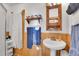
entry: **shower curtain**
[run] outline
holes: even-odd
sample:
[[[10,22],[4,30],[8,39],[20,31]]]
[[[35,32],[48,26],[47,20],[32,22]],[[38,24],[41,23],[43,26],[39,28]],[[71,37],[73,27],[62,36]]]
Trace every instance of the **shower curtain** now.
[[[71,31],[71,44],[69,52],[70,57],[71,56],[79,56],[79,24],[75,25],[73,25]]]

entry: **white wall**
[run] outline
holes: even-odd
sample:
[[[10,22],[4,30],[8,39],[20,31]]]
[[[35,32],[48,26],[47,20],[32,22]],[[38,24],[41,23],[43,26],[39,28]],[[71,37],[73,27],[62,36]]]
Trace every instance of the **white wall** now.
[[[2,5],[7,9],[6,20],[6,32],[11,32],[12,28],[12,16],[11,12],[12,8],[7,4],[6,3]]]
[[[14,6],[13,10],[14,8],[14,12],[19,13],[23,10],[21,9],[25,9],[26,11],[26,16],[29,15],[41,14],[43,18],[42,19],[41,23],[42,27],[42,32],[46,31],[46,6],[45,8],[46,5],[42,3],[37,4],[33,3],[29,4],[18,4],[15,6]],[[62,7],[62,32],[68,32],[68,16],[66,12],[67,6],[69,4],[63,4]]]
[[[14,16],[14,19],[13,20],[14,20],[13,22],[15,23],[13,24],[13,28],[14,29],[12,33],[13,33],[13,38],[12,39],[15,39],[15,42],[16,42],[16,47],[21,48],[22,47],[22,18],[21,18],[21,13],[24,8],[26,10],[26,17],[27,15],[33,15],[34,14],[35,15],[35,14],[42,14],[43,15],[43,20],[42,20],[42,30],[45,31],[45,28],[44,27],[45,27],[45,12],[42,11],[45,10],[45,4],[18,4],[16,6],[13,6],[13,12],[15,13],[13,15]],[[26,28],[25,28],[25,31],[26,31]],[[37,11],[36,13],[35,11]],[[36,8],[33,8],[36,7]],[[42,10],[42,9],[44,9]],[[28,25],[26,24],[26,25]],[[25,27],[26,27],[26,26]]]
[[[69,32],[69,17],[67,13],[66,12],[68,5],[68,3],[64,4],[62,6],[62,32],[70,33]]]
[[[42,27],[42,32],[46,32],[46,7],[45,6],[46,6],[45,4],[42,3],[36,3],[36,4],[35,3],[31,3],[29,4],[27,3],[27,4],[22,4],[20,3],[20,4],[16,4],[11,6],[11,8],[14,8],[12,10],[15,13],[13,14],[13,30],[12,30],[13,32],[12,33],[14,34],[12,35],[13,37],[12,38],[15,39],[15,41],[18,48],[21,48],[22,47],[22,23],[21,23],[23,21],[21,20],[21,12],[24,9],[26,10],[26,16],[30,15],[41,14],[42,15],[41,27]],[[60,32],[68,33],[69,32],[69,27],[68,26],[69,26],[69,18],[68,18],[68,15],[66,13],[67,6],[68,4],[64,4],[62,5],[62,31],[60,31]],[[28,24],[26,23],[25,27]],[[25,30],[26,31],[26,29]],[[53,31],[52,31],[53,32]],[[59,31],[58,31],[59,32]]]
[[[6,16],[6,12],[0,3],[0,56],[4,56],[5,54],[5,22]]]
[[[6,32],[10,32],[11,36],[11,38],[14,42],[13,41],[14,45],[18,45],[14,43],[16,43],[16,39],[18,39],[17,36],[18,38],[17,34],[18,36],[17,32],[19,32],[15,29],[17,29],[17,24],[18,24],[16,20],[18,18],[15,18],[13,14],[15,13],[12,14],[13,10],[13,7],[14,3],[13,5],[6,3],[3,4],[6,9],[7,9],[6,20]],[[15,15],[16,17],[16,14]]]

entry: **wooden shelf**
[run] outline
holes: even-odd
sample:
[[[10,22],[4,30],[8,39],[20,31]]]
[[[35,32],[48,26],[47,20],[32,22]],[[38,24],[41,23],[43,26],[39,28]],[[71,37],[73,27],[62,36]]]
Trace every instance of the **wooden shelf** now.
[[[45,6],[49,9],[52,9],[57,8],[62,4],[58,4],[54,5],[52,3],[51,7],[50,5]]]
[[[40,19],[42,19],[42,16],[40,15],[36,15],[34,16],[27,16],[26,19],[28,23],[32,20],[38,20],[40,23]]]
[[[51,23],[47,25],[49,26],[47,27],[53,27],[51,28],[56,27],[60,27],[60,24],[59,26],[57,22],[56,24]]]
[[[40,17],[29,17],[25,19],[27,20],[37,20],[42,19],[41,15]]]
[[[58,8],[59,5],[58,4],[56,5],[48,6],[50,5],[46,6],[49,10],[50,9]]]
[[[58,20],[60,18],[58,17],[49,17],[48,20]]]

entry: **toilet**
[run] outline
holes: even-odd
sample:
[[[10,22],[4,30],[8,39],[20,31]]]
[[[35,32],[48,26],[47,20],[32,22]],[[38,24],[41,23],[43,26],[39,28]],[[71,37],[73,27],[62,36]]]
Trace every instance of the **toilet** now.
[[[54,40],[49,39],[51,38],[46,38],[48,39],[44,39],[43,42],[44,46],[50,49],[50,55],[52,56],[56,56],[56,50],[61,50],[65,48],[66,47],[66,43],[62,40],[60,41],[56,39],[56,41]]]

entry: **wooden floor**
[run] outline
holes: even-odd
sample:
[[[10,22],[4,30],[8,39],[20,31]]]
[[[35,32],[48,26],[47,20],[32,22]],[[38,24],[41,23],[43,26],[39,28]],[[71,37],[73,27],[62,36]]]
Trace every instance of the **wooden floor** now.
[[[31,49],[26,49],[28,48],[25,49],[21,48],[23,49],[14,48],[14,56],[41,56],[41,50],[36,50],[36,48],[34,47]]]
[[[22,49],[14,48],[14,56],[30,56],[30,53],[26,51],[29,51],[26,49]]]

